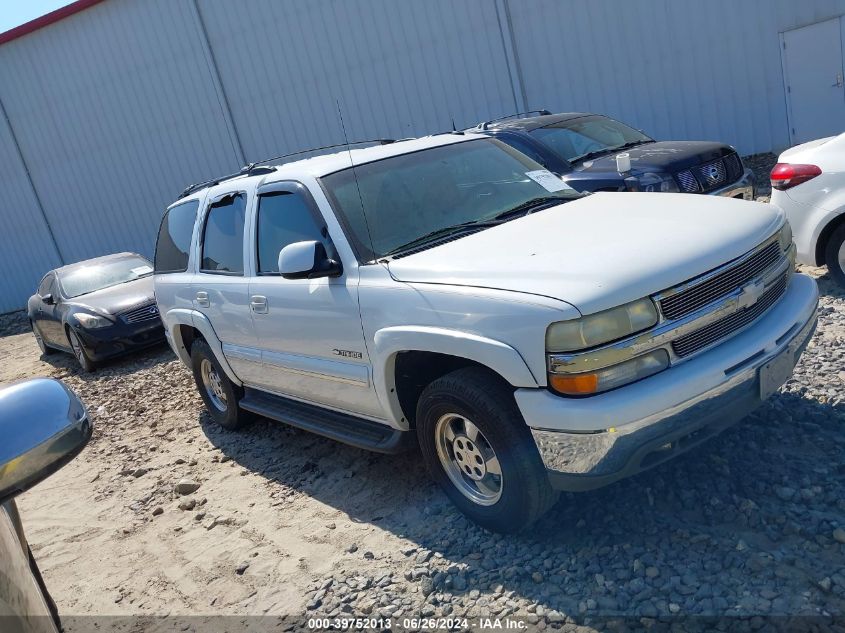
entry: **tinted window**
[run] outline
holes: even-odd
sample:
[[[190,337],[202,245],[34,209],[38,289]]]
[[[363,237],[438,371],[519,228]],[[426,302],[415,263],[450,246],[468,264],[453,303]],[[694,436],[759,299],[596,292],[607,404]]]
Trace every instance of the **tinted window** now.
[[[154,269],[149,261],[139,256],[128,256],[106,261],[83,262],[63,270],[59,274],[59,280],[65,297],[72,298],[151,275]]]
[[[211,206],[207,216],[204,233],[201,270],[208,272],[243,273],[243,238],[245,215],[245,198],[242,194],[231,197],[227,197]]]
[[[581,195],[571,189],[553,192],[528,175],[542,169],[541,165],[498,140],[487,138],[445,145],[364,164],[326,176],[322,180],[337,214],[341,218],[360,257],[366,261],[401,251],[417,240],[464,223],[491,220],[528,202],[548,198],[573,199]]]
[[[154,267],[156,273],[183,272],[187,270],[190,245],[199,202],[194,200],[171,208],[166,212],[161,224],[156,246]]]
[[[586,154],[594,152],[611,152],[630,144],[645,143],[653,140],[641,132],[610,118],[596,115],[576,118],[533,130],[530,133],[534,138],[542,142],[563,158],[571,162],[577,161]]]
[[[43,296],[47,294],[52,292],[51,288],[53,280],[52,274],[51,274],[44,277],[39,286],[37,292],[38,296]]]
[[[311,240],[320,241],[327,245],[325,224],[316,222],[307,202],[299,193],[275,192],[270,194],[262,195],[259,200],[257,237],[258,251],[258,273],[278,273],[278,254],[283,247],[292,243]],[[327,252],[332,252],[327,247]]]
[[[496,138],[525,154],[538,163],[546,166],[546,161],[537,150],[523,140],[507,135],[503,135]]]

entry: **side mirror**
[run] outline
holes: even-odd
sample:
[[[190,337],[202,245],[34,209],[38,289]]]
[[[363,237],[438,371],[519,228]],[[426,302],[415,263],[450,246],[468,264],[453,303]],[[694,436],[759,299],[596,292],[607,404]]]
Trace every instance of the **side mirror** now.
[[[82,450],[92,435],[93,428],[83,405],[77,396],[61,382],[53,379],[35,379],[12,384],[0,389],[0,437],[4,438],[0,446],[0,505],[48,477],[66,464]]]
[[[48,305],[53,305],[55,302],[53,295],[51,293],[47,293],[41,297],[43,303],[44,303]]]
[[[317,241],[303,241],[290,244],[284,247],[280,252],[278,261],[279,271],[284,278],[291,279],[313,278],[339,276],[342,272],[342,267],[340,263],[328,257],[324,245]]]

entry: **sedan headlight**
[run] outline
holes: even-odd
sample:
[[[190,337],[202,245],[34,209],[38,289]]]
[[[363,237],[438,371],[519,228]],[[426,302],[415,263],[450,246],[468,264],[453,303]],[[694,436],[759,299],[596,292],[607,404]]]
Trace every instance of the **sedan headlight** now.
[[[591,372],[571,374],[549,374],[549,383],[553,390],[563,395],[589,395],[598,393],[628,384],[655,374],[669,367],[669,356],[667,351],[663,349],[658,349],[624,362]]]
[[[618,307],[574,320],[554,323],[548,328],[546,335],[546,349],[550,352],[561,352],[582,350],[619,339],[646,329],[656,324],[658,320],[657,308],[650,299],[644,298]]]
[[[106,327],[113,325],[113,322],[102,316],[86,313],[76,313],[74,316],[81,326],[86,329],[96,329]]]

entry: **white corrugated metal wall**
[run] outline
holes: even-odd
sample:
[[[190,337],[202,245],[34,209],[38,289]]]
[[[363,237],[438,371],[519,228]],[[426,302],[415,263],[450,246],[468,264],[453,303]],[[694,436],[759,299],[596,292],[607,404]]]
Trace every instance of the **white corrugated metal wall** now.
[[[308,0],[235,2],[231,0],[108,0],[0,47],[0,155],[0,180],[5,194],[0,202],[0,313],[21,307],[43,273],[58,264],[125,249],[151,255],[161,211],[186,184],[236,170],[242,163],[311,146],[344,141],[337,112],[340,105],[349,138],[400,137],[442,131],[528,107],[606,112],[662,138],[708,138],[732,142],[743,154],[784,147],[788,139],[778,42],[778,32],[845,13],[845,0],[711,0],[646,0],[625,4],[612,0]]]

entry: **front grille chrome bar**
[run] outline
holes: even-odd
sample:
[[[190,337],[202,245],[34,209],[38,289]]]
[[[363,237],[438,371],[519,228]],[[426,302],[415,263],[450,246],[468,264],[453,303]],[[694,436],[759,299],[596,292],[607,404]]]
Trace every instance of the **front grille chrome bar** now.
[[[794,267],[794,244],[784,253],[780,248],[778,240],[779,233],[745,255],[713,271],[681,285],[653,296],[656,303],[660,306],[660,299],[696,286],[704,280],[713,279],[768,248],[773,243],[777,244],[780,256],[756,277],[736,287],[696,310],[674,319],[667,319],[661,311],[659,323],[649,330],[620,341],[589,350],[569,353],[553,353],[548,355],[548,370],[552,373],[578,373],[594,371],[617,364],[659,348],[666,349],[673,365],[686,360],[723,341],[745,327],[768,311],[784,293]],[[680,353],[673,347],[673,342],[689,337],[688,341],[708,327],[752,308],[758,304],[763,305],[748,322],[737,320],[738,326],[733,329],[724,329],[722,337],[708,340],[694,348],[679,347]],[[751,306],[747,305],[747,288],[753,285],[759,292],[758,300]],[[774,289],[782,284],[782,292]]]

